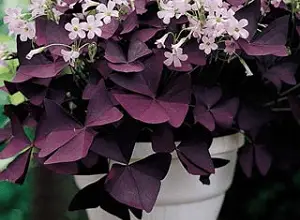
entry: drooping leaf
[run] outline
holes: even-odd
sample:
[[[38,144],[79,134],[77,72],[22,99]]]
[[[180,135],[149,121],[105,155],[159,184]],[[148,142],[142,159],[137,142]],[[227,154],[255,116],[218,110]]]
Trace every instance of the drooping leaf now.
[[[138,20],[137,16],[136,11],[132,11],[126,18],[124,22],[123,23],[123,29],[120,34],[125,34],[131,32],[138,24]]]
[[[163,125],[158,125],[155,129],[152,135],[152,147],[154,152],[163,152],[170,153],[175,150],[176,146],[175,147],[175,142],[173,132],[169,125],[167,124],[161,124]]]
[[[126,164],[129,163],[136,141],[138,136],[140,132],[140,128],[139,124],[134,121],[125,121],[119,125],[115,133],[111,135],[105,136],[102,135],[96,136],[91,148],[92,151],[98,154],[113,160],[121,162]]]
[[[150,156],[142,160],[136,162],[132,164],[125,166],[117,164],[114,164],[106,180],[105,187],[109,194],[118,201],[127,205],[149,212],[151,211],[155,203],[160,189],[161,181],[166,175],[169,169],[171,161],[171,155],[167,153],[158,153]]]
[[[179,145],[176,150],[177,150],[177,154],[181,162],[186,169],[190,174],[197,175],[208,175],[215,172],[214,167],[213,161],[210,155],[208,150],[212,142],[212,138],[209,132],[204,129],[202,129],[197,132],[193,131],[193,133],[183,141]]]
[[[105,176],[98,181],[87,186],[77,193],[73,199],[69,207],[70,212],[71,211],[91,208],[95,208],[99,206],[104,210],[111,214],[116,216],[123,220],[130,220],[129,210],[134,210],[135,214],[141,215],[142,211],[141,210],[133,209],[130,207],[117,201],[106,192],[104,188],[104,185],[107,177]]]

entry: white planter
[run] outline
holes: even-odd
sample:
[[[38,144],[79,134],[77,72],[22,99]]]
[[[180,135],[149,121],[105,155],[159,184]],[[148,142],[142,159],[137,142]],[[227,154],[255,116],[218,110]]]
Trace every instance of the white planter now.
[[[173,158],[170,170],[167,176],[162,182],[161,189],[155,206],[151,213],[143,213],[143,220],[216,220],[219,214],[226,192],[232,183],[237,157],[237,150],[244,144],[244,139],[242,134],[236,134],[227,136],[215,138],[210,149],[212,157],[230,160],[230,163],[223,167],[216,170],[216,173],[210,177],[211,185],[204,185],[199,181],[199,177],[188,174],[176,157]],[[143,158],[153,153],[150,143],[138,143],[133,154],[133,160]],[[88,215],[90,220],[117,220],[117,218],[97,208],[87,210]],[[96,181],[102,177],[102,175],[95,175],[93,176],[75,176],[75,180],[79,188],[82,188],[91,183]]]

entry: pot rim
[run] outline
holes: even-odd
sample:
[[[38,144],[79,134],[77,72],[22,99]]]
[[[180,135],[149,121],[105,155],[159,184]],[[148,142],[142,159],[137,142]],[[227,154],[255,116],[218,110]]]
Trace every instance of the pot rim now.
[[[237,133],[229,135],[223,136],[213,138],[213,141],[209,149],[211,156],[214,156],[228,152],[236,150],[243,146],[245,139],[244,140],[244,135],[241,133]],[[152,149],[151,142],[137,142],[135,145],[131,160],[138,160],[146,157],[154,153]],[[174,143],[178,146],[180,144],[180,140]],[[177,158],[176,154],[173,154],[173,158]]]

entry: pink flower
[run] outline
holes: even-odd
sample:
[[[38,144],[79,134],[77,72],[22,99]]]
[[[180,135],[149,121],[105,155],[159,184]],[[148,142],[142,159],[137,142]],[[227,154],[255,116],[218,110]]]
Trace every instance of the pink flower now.
[[[71,40],[75,40],[78,37],[82,38],[82,39],[86,37],[86,34],[84,30],[84,23],[80,23],[80,22],[79,18],[76,18],[76,17],[71,20],[71,23],[67,23],[65,26],[65,29],[71,33],[69,33],[69,37]]]
[[[31,39],[35,38],[36,34],[35,23],[33,22],[26,22],[20,29],[18,34],[20,34],[20,40],[23,41],[27,41],[28,39],[33,40]]]
[[[202,37],[202,42],[199,46],[200,51],[201,50],[205,50],[203,51],[208,55],[210,54],[212,50],[216,50],[218,47],[219,46],[215,43],[215,39],[213,38],[209,38],[205,36]]]
[[[97,21],[98,20],[103,20],[104,23],[107,24],[111,22],[111,17],[119,17],[119,13],[116,9],[115,11],[114,8],[116,5],[116,3],[112,1],[108,1],[107,7],[105,4],[101,4],[98,6],[97,7],[98,14],[96,14]]]
[[[65,62],[69,62],[71,66],[74,66],[76,60],[80,55],[79,51],[74,50],[68,51],[63,49],[62,48],[61,53]]]
[[[235,40],[239,39],[240,37],[244,39],[248,38],[249,34],[249,33],[244,27],[248,25],[248,21],[246,19],[242,19],[239,21],[235,19],[231,19],[229,23],[229,26],[227,30],[228,34],[232,36]]]
[[[29,6],[29,10],[30,10],[33,17],[39,16],[41,15],[45,15],[45,9],[47,8],[46,4],[46,0],[31,0],[31,4]]]
[[[174,5],[172,1],[168,1],[166,4],[162,1],[160,1],[160,4],[161,10],[157,12],[157,14],[158,18],[162,19],[164,24],[169,24],[172,17],[173,18],[175,16],[175,12]]]
[[[9,8],[5,10],[6,15],[3,20],[5,24],[10,24],[16,22],[16,20],[20,20],[22,15],[22,9],[20,8]]]
[[[283,0],[271,0],[271,4],[276,8],[278,8],[280,5],[282,1]]]
[[[101,36],[102,32],[100,28],[99,27],[103,26],[103,25],[102,21],[98,20],[95,19],[95,16],[91,15],[90,14],[87,18],[87,22],[83,23],[84,30],[88,31],[87,37],[89,38],[87,39],[93,39],[95,36],[96,34],[99,38]]]
[[[233,55],[235,53],[236,49],[237,49],[239,48],[237,44],[236,45],[235,41],[231,40],[226,40],[225,42],[225,46],[226,46],[224,50],[224,52],[228,53],[229,55]]]
[[[168,37],[169,34],[168,33],[166,34],[162,37],[160,39],[156,40],[155,44],[157,45],[157,48],[165,48],[165,42]]]
[[[183,55],[183,50],[182,48],[172,49],[172,53],[167,51],[164,54],[165,57],[167,58],[164,62],[165,65],[170,66],[173,64],[174,64],[174,67],[180,67],[182,66],[181,61],[186,61],[188,59],[188,55],[184,54]]]

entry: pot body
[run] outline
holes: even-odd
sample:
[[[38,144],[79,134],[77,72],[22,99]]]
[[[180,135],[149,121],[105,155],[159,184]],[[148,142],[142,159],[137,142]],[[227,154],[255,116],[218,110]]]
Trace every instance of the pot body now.
[[[219,214],[226,192],[232,183],[237,157],[237,149],[243,145],[244,141],[243,134],[242,136],[240,133],[222,137],[214,138],[210,151],[213,158],[223,158],[231,161],[226,166],[216,169],[216,173],[210,176],[210,185],[203,185],[199,180],[199,176],[194,176],[190,174],[184,169],[179,160],[174,154],[173,157],[170,169],[168,174],[162,183],[158,198],[155,206],[151,213],[143,213],[143,220],[187,220],[185,219],[194,220],[202,219],[207,220],[216,220]],[[153,154],[151,143],[137,143],[132,158],[133,160],[137,160]],[[116,220],[119,219],[98,208],[87,210],[90,220],[96,220],[100,219],[105,220]],[[94,175],[92,176],[75,176],[75,180],[79,188],[82,188],[91,183],[96,181],[102,177],[102,175]]]

